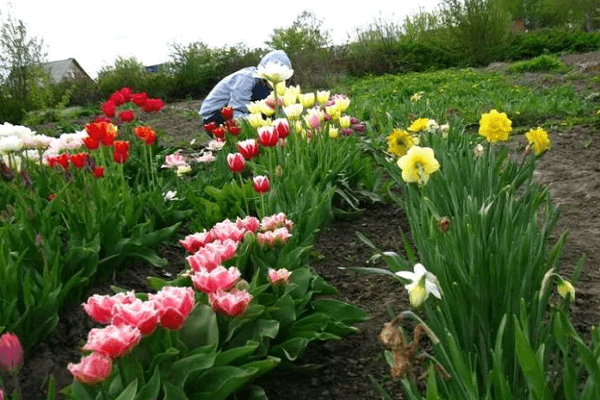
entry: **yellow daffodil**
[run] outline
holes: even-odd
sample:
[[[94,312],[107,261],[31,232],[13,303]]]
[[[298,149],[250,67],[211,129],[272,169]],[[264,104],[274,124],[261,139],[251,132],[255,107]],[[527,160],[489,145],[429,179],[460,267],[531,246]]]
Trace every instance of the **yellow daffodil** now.
[[[409,131],[414,132],[420,132],[426,130],[428,127],[429,120],[426,118],[420,118],[416,120],[415,120],[408,129]]]
[[[535,155],[539,155],[551,148],[551,142],[548,135],[546,131],[540,127],[536,128],[537,129],[532,129],[525,134],[526,138],[529,143],[530,148],[532,148],[535,154]]]
[[[394,129],[387,139],[388,145],[388,152],[397,156],[403,156],[407,153],[408,149],[415,145],[419,144],[419,139],[411,136],[408,132],[400,129]]]
[[[433,149],[425,147],[425,148],[414,145],[408,149],[407,154],[398,159],[397,164],[402,171],[402,177],[405,182],[415,182],[421,185],[426,184],[429,179],[430,175],[437,171],[440,167],[439,163],[435,158]]]
[[[406,271],[395,272],[397,276],[411,281],[404,287],[408,290],[410,303],[413,308],[420,308],[428,298],[429,294],[433,294],[436,298],[441,299],[442,293],[439,282],[436,276],[430,272],[429,273],[422,264],[419,263],[414,266],[414,272]]]
[[[480,123],[479,134],[487,139],[488,142],[493,143],[500,141],[506,141],[512,128],[512,121],[507,117],[506,113],[499,113],[497,110],[493,109],[488,113],[483,113],[479,123]]]
[[[322,106],[324,106],[326,104],[330,97],[330,91],[317,91],[317,102]]]
[[[575,300],[575,290],[572,284],[568,281],[557,275],[558,279],[557,290],[560,296],[567,299],[572,302]]]
[[[413,102],[415,102],[421,99],[421,98],[424,93],[424,91],[420,91],[420,92],[415,93],[410,97],[410,101]]]

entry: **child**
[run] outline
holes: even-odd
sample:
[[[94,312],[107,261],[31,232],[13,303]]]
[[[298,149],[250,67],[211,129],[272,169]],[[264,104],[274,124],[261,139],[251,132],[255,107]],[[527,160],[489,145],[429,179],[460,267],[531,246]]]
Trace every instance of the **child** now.
[[[254,76],[257,69],[256,67],[247,67],[231,74],[222,79],[211,91],[202,103],[199,113],[203,119],[202,124],[214,122],[218,125],[223,123],[223,118],[220,113],[221,108],[228,106],[234,107],[234,118],[242,117],[248,114],[246,104],[252,101],[257,101],[265,99],[270,93],[272,89],[267,84],[264,80]],[[285,52],[281,50],[274,50],[265,55],[261,60],[259,65],[264,66],[270,62],[278,63],[287,66],[291,69],[291,63]]]

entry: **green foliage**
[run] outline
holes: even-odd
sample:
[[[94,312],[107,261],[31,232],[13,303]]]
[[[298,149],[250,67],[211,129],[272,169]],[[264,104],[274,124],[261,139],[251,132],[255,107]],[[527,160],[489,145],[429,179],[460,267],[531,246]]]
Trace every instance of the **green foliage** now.
[[[516,62],[510,65],[508,69],[509,72],[566,72],[569,68],[563,63],[555,56],[547,55],[543,55],[526,61],[522,61]]]
[[[131,88],[135,92],[143,91],[145,84],[146,72],[143,64],[134,57],[127,58],[120,56],[115,60],[114,66],[107,66],[102,68],[98,75],[97,84],[98,88],[105,98],[120,88],[127,86]],[[149,97],[154,94],[149,93]]]

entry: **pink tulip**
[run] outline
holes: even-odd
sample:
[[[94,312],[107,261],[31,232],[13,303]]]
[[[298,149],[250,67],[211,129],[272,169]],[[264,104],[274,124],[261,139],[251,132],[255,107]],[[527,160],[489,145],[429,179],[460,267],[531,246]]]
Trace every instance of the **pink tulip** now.
[[[190,256],[186,257],[186,260],[190,266],[191,271],[198,271],[202,269],[209,271],[211,271],[218,267],[221,263],[223,261],[219,253],[214,251],[210,249],[203,248],[198,251]]]
[[[239,153],[241,153],[246,160],[250,160],[254,158],[259,155],[259,146],[255,139],[247,139],[237,143],[237,148]]]
[[[0,370],[6,371],[12,373],[16,372],[23,364],[24,360],[24,353],[18,337],[17,335],[11,332],[7,332],[0,336]]]
[[[283,227],[282,228],[278,228],[273,231],[269,231],[262,233],[258,233],[256,237],[258,243],[263,245],[272,246],[286,244],[291,236],[287,228]]]
[[[235,289],[229,292],[214,292],[209,295],[209,301],[212,308],[215,312],[227,315],[227,316],[232,317],[238,316],[244,313],[247,309],[253,297],[248,292]]]
[[[200,291],[208,294],[219,290],[224,291],[228,290],[233,287],[241,275],[240,271],[235,267],[231,267],[227,270],[224,266],[220,266],[209,272],[209,271],[202,269],[194,273],[191,278],[195,288]]]
[[[101,324],[110,324],[113,316],[112,310],[114,305],[118,303],[123,304],[129,304],[135,301],[136,297],[133,291],[125,293],[119,293],[113,296],[103,295],[94,295],[88,298],[87,302],[82,304],[83,308],[90,317],[95,321]]]
[[[232,172],[240,172],[244,170],[246,165],[245,159],[243,155],[240,153],[230,153],[227,157],[227,162],[229,167]]]
[[[231,239],[237,242],[242,240],[246,232],[244,229],[240,229],[236,224],[228,219],[218,223],[213,226],[210,231],[215,238],[219,240],[224,241],[228,239]]]
[[[176,168],[180,166],[184,166],[188,165],[188,164],[186,160],[181,154],[175,153],[174,154],[168,155],[166,156],[164,164],[163,163],[162,168]]]
[[[255,217],[251,216],[248,216],[243,219],[238,218],[236,221],[236,225],[241,228],[243,228],[248,232],[255,232],[259,229],[260,225],[260,221]]]
[[[74,376],[77,381],[89,385],[93,385],[106,380],[112,374],[112,359],[100,353],[95,352],[81,359],[80,363],[77,364],[69,363],[67,367],[68,371]]]
[[[289,123],[288,123],[287,119],[283,118],[280,118],[273,121],[273,126],[278,135],[280,139],[284,139],[285,138],[289,135],[290,131]]]
[[[138,328],[142,335],[150,335],[155,329],[159,319],[159,313],[152,302],[146,301],[146,302],[136,299],[137,300],[130,304],[116,304],[113,309],[113,313],[112,324],[118,326],[128,325]]]
[[[192,234],[187,236],[182,240],[180,240],[180,244],[184,247],[184,249],[190,253],[195,253],[206,244],[213,241],[215,239],[212,232],[204,230],[205,231]]]
[[[288,284],[291,276],[291,272],[287,269],[283,268],[276,270],[272,268],[268,268],[268,278],[270,282],[274,286],[284,286]]]
[[[255,176],[253,179],[253,186],[254,190],[258,193],[265,193],[269,191],[270,187],[270,183],[268,177],[266,176],[258,175],[260,176]]]
[[[149,300],[154,303],[159,312],[160,318],[159,322],[163,327],[174,330],[181,328],[194,306],[195,302],[193,289],[189,287],[179,287],[165,286],[155,295],[149,293]]]
[[[222,261],[226,261],[234,257],[238,246],[239,242],[235,241],[231,239],[227,239],[223,241],[217,240],[207,244],[205,247],[206,250],[215,252],[220,256]]]
[[[142,334],[139,329],[130,325],[119,326],[109,325],[100,329],[96,328],[89,330],[87,342],[83,349],[100,353],[111,358],[118,358],[123,356],[130,352],[140,342]]]
[[[268,147],[272,147],[276,146],[279,140],[278,134],[272,126],[268,127],[262,127],[258,128],[258,132],[259,142],[262,146]]]
[[[261,224],[261,230],[266,231],[271,231],[281,227],[285,227],[289,230],[291,230],[293,226],[293,222],[287,219],[287,216],[283,213],[279,213],[271,216],[267,216],[262,219]]]

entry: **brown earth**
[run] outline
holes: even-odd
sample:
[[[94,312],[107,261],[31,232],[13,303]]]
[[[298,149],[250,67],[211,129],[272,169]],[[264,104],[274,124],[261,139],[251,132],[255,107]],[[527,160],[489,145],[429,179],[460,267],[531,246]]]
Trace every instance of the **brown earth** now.
[[[370,320],[358,326],[359,332],[336,342],[312,343],[297,364],[305,368],[279,368],[258,382],[270,399],[279,400],[325,399],[364,400],[381,399],[368,377],[381,381],[397,400],[402,398],[400,384],[392,381],[377,336],[391,315],[407,309],[407,299],[403,287],[388,277],[358,274],[342,268],[352,266],[364,266],[373,252],[354,235],[357,230],[364,233],[385,251],[398,249],[399,229],[408,232],[407,223],[401,209],[391,205],[374,205],[369,207],[355,220],[337,220],[323,232],[315,246],[316,255],[313,266],[317,272],[339,289],[341,299],[360,306],[371,314]],[[572,310],[573,322],[581,332],[589,332],[591,326],[598,324],[600,306],[600,137],[597,127],[585,125],[570,128],[556,127],[548,130],[554,146],[541,160],[537,174],[538,179],[549,186],[554,203],[559,205],[562,213],[559,221],[560,229],[568,229],[569,236],[562,260],[562,271],[567,274],[583,254],[587,257],[577,286],[577,298]],[[43,400],[47,389],[47,375],[54,374],[59,388],[72,381],[66,370],[67,362],[77,362],[79,358],[77,346],[82,344],[92,324],[78,305],[74,303],[65,310],[55,334],[28,354],[21,377],[25,400]],[[183,102],[169,105],[152,124],[173,145],[196,138],[201,131],[196,112],[200,102]],[[94,287],[90,293],[111,293],[109,284],[147,292],[146,276],[178,272],[184,266],[183,253],[177,245],[165,245],[160,254],[171,261],[163,272],[140,264],[124,271],[112,282]],[[598,71],[585,69],[600,62],[600,52],[565,56],[564,61],[581,72],[580,79],[569,79],[583,97],[600,91],[600,86],[586,78]],[[546,85],[550,79],[545,75],[529,74],[527,85]],[[183,117],[180,109],[187,110]]]

